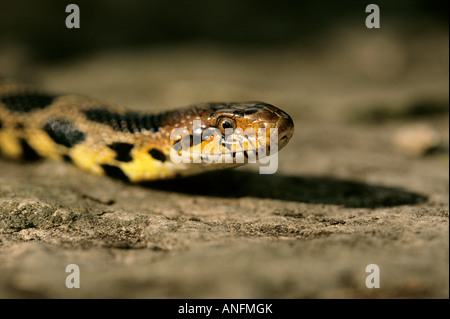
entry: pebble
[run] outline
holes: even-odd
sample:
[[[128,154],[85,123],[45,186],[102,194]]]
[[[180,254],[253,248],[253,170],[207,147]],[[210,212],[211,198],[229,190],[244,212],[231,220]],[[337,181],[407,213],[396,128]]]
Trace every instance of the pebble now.
[[[394,137],[394,144],[397,150],[401,153],[408,156],[415,157],[419,157],[423,156],[427,154],[431,151],[437,149],[441,144],[441,139],[440,135],[434,128],[429,125],[425,124],[410,124],[398,129]]]

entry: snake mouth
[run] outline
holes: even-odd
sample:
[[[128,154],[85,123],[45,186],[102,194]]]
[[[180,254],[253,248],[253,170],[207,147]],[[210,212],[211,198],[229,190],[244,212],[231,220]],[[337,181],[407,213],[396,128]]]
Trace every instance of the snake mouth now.
[[[258,159],[269,156],[268,148],[265,150],[240,150],[234,152],[230,151],[214,153],[182,153],[182,155],[189,159],[190,163],[205,164],[227,165],[232,166],[240,165],[250,163],[256,163]]]
[[[248,163],[255,163],[259,160],[275,154],[282,147],[287,143],[289,138],[286,135],[281,141],[281,147],[279,146],[278,131],[271,128],[269,132],[258,135],[250,135],[250,137],[238,134],[234,134],[226,139],[224,136],[217,136],[216,139],[203,141],[197,145],[189,147],[185,149],[179,149],[178,156],[183,157],[185,162],[196,163],[215,164],[220,166],[221,164],[238,165]]]

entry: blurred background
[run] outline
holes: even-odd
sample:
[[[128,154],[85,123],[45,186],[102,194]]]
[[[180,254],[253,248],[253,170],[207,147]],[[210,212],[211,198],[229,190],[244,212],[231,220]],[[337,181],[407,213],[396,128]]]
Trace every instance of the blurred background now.
[[[136,0],[128,2],[113,0],[88,1],[84,0],[69,1],[40,0],[31,2],[19,0],[11,2],[2,2],[0,9],[0,39],[3,45],[12,45],[23,46],[35,57],[43,61],[53,61],[70,58],[100,50],[113,50],[119,48],[134,48],[203,41],[229,46],[233,48],[244,46],[264,46],[279,47],[294,43],[300,43],[308,46],[320,44],[323,38],[335,33],[336,29],[364,27],[365,7],[372,2],[345,0],[338,3],[334,1],[320,1],[312,3],[295,1],[276,1],[238,0],[218,1],[196,0],[188,1]],[[381,8],[382,30],[392,28],[404,36],[416,36],[448,29],[448,1],[400,0],[394,2],[380,0],[375,3]],[[77,30],[68,30],[65,26],[65,7],[71,3],[77,4],[81,10],[81,28]]]
[[[235,170],[198,177],[200,188],[179,179],[166,190],[127,186],[105,179],[84,175],[69,165],[49,163],[18,165],[0,159],[0,190],[7,203],[42,202],[78,214],[80,223],[52,228],[54,216],[39,208],[29,209],[30,216],[41,214],[44,221],[21,231],[11,230],[1,244],[10,252],[1,255],[7,262],[0,262],[0,296],[27,296],[198,297],[312,298],[317,297],[448,298],[449,48],[448,1],[407,0],[385,1],[321,1],[201,0],[179,1],[145,0],[70,0],[0,1],[0,76],[27,81],[54,92],[85,94],[132,109],[154,112],[199,102],[260,100],[277,106],[291,115],[296,126],[293,138],[280,153],[278,175],[259,175]],[[79,256],[89,270],[81,292],[68,291],[53,276],[71,262],[73,249],[85,248]],[[380,292],[367,291],[360,271],[375,260],[384,266]],[[366,29],[366,5],[374,2],[380,7],[381,29]],[[67,29],[65,7],[73,1],[80,7],[80,29]],[[20,210],[14,214],[21,226],[24,213]],[[8,206],[3,206],[8,220],[13,220]]]

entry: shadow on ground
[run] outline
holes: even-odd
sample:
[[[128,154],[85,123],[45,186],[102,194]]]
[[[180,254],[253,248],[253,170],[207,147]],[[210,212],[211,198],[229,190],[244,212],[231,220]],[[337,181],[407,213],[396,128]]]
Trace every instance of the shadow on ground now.
[[[233,198],[247,197],[266,198],[307,203],[340,205],[351,208],[365,208],[388,207],[421,203],[427,200],[426,196],[398,188],[367,184],[366,183],[322,177],[274,175],[262,175],[255,172],[250,172],[230,170],[225,170],[174,180],[166,180],[141,184],[146,187],[194,195],[224,197]]]

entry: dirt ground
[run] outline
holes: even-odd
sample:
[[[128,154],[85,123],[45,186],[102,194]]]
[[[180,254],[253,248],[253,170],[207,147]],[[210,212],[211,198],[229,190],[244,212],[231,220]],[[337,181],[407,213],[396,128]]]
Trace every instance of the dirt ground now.
[[[295,121],[295,133],[288,146],[280,152],[278,172],[273,175],[259,175],[257,166],[215,172],[184,179],[135,185],[87,174],[68,164],[48,161],[21,164],[0,158],[0,298],[449,298],[449,129],[448,106],[449,67],[448,34],[411,38],[342,31],[314,48],[305,48],[301,43],[284,48],[259,48],[233,49],[205,43],[97,53],[55,65],[44,65],[35,62],[21,46],[0,46],[0,65],[4,75],[22,78],[54,92],[82,93],[139,110],[157,111],[199,102],[260,100],[276,105],[289,113]],[[409,156],[395,141],[402,129],[415,127],[420,124],[439,137],[440,145]],[[65,287],[67,264],[79,265],[81,282],[79,290]],[[365,284],[368,264],[377,264],[380,270],[380,288],[368,289]]]

